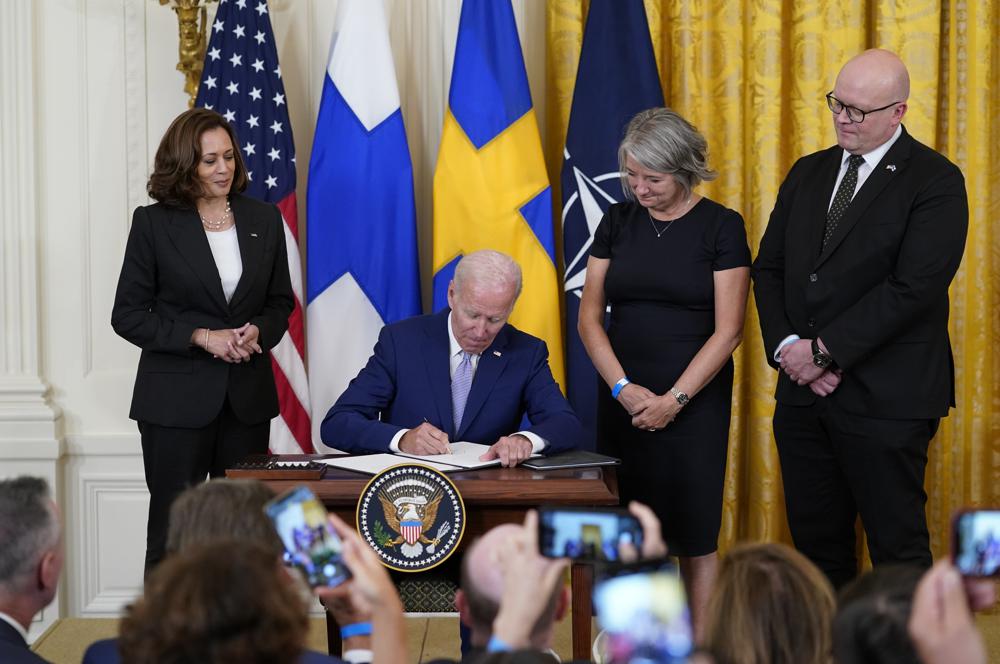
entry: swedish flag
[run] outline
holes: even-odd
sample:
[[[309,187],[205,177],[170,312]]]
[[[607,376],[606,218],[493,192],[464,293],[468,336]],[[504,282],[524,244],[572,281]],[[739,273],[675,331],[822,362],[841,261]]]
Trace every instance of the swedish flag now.
[[[433,239],[434,309],[445,306],[447,287],[460,256],[479,249],[495,249],[511,255],[523,269],[524,288],[509,322],[547,342],[552,372],[557,381],[563,384],[564,366],[551,194],[514,16],[509,0],[463,0],[449,98],[434,181],[434,234]]]

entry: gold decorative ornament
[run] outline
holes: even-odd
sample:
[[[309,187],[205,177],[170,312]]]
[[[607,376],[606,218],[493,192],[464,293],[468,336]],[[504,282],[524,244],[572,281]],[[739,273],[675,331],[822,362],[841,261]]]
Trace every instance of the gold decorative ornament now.
[[[197,96],[207,45],[207,17],[206,4],[212,0],[195,0],[159,0],[161,5],[170,5],[177,16],[179,41],[178,49],[179,61],[176,68],[185,75],[184,91],[189,95],[188,107],[192,109]]]

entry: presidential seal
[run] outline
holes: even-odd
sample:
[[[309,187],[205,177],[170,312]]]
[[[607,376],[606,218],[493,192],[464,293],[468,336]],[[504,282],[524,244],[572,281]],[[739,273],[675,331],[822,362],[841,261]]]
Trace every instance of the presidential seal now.
[[[465,510],[463,501],[455,486],[445,475],[430,467],[418,464],[406,464],[389,468],[372,478],[362,493],[357,508],[357,529],[387,567],[404,572],[418,572],[432,568],[442,563],[454,552],[461,540],[465,526]]]

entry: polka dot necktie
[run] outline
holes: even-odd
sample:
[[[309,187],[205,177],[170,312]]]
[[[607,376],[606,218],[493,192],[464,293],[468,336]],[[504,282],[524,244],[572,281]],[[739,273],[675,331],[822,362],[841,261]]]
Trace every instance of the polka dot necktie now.
[[[456,369],[453,376],[451,385],[452,391],[454,431],[457,433],[461,424],[467,400],[470,391],[473,374],[471,358],[472,356],[469,352],[462,351],[462,358],[460,363]]]
[[[838,188],[828,212],[823,239],[823,247],[825,247],[850,204],[853,197],[858,178],[858,168],[865,161],[861,155],[850,155],[848,168]]]

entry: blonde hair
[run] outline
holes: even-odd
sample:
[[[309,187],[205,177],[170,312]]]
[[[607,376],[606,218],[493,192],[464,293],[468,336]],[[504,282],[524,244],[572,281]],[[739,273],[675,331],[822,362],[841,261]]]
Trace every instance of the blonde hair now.
[[[836,603],[831,585],[821,571],[800,553],[782,544],[761,543],[736,546],[721,562],[718,576],[707,610],[704,645],[718,664],[829,664],[832,660],[832,624]]]

